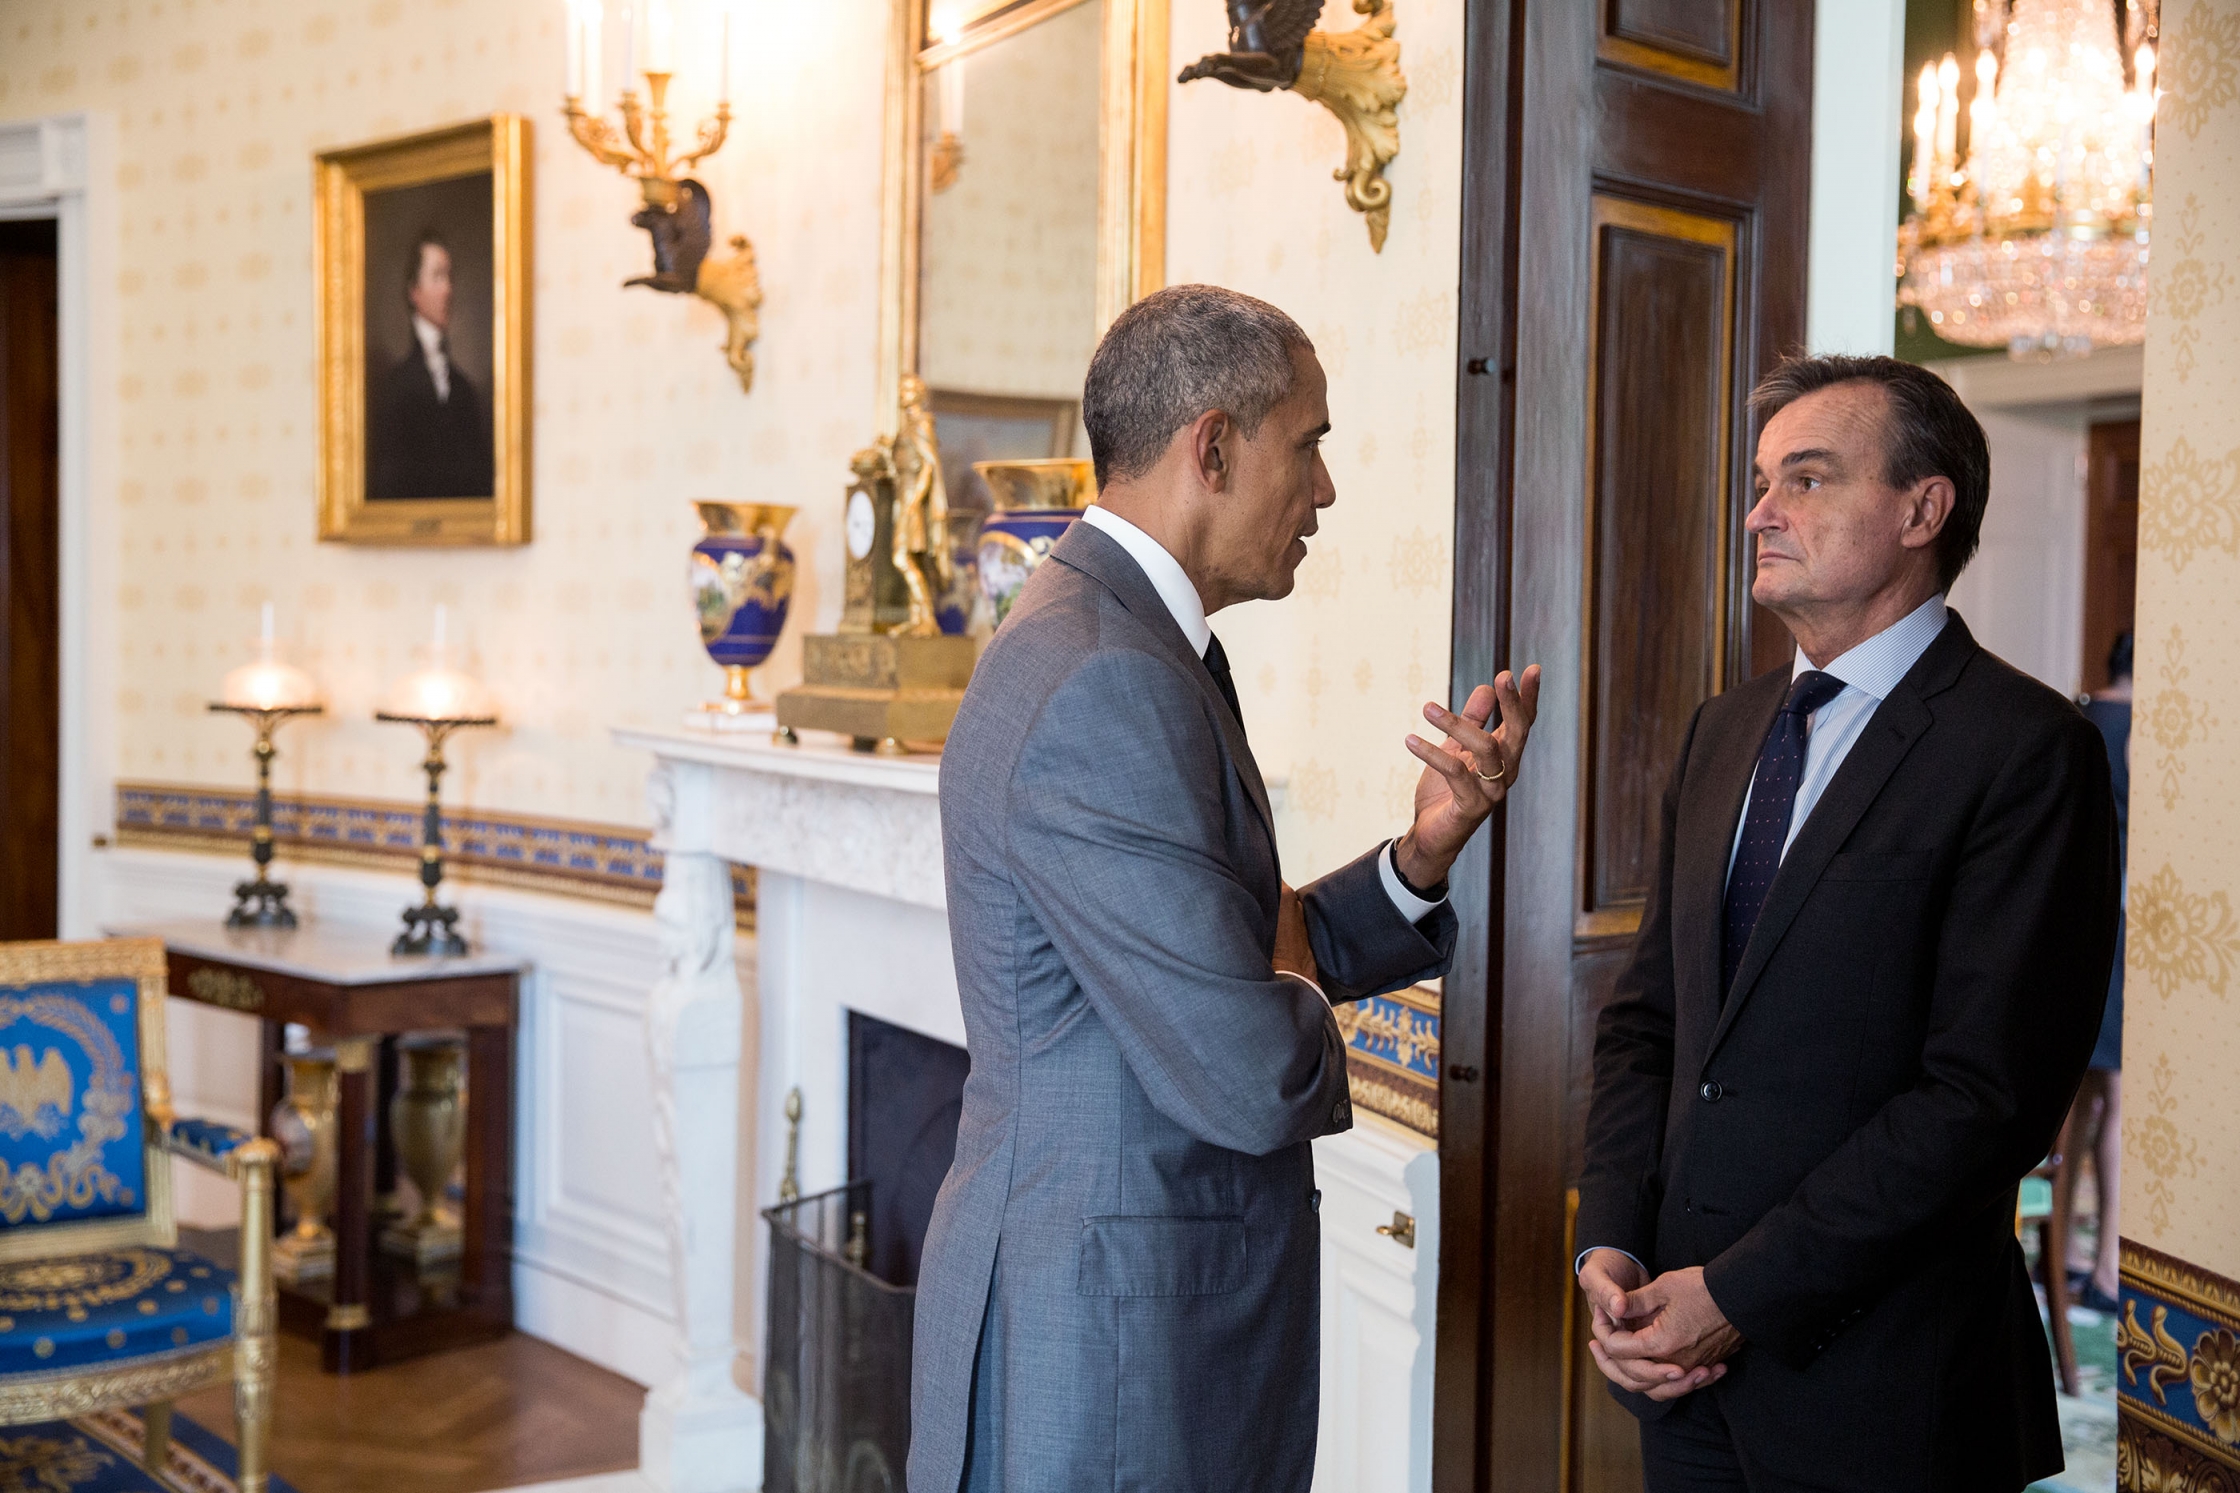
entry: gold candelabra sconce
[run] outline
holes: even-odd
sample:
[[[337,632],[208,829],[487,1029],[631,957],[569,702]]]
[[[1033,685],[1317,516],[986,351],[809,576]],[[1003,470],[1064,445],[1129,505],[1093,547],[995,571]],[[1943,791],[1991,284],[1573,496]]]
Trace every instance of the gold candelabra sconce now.
[[[728,136],[732,15],[728,2],[721,7],[718,92],[714,113],[698,123],[690,148],[679,150],[672,133],[668,94],[675,79],[675,21],[670,0],[635,0],[623,10],[627,57],[616,125],[599,103],[605,0],[562,0],[568,34],[564,110],[572,137],[595,159],[639,183],[643,203],[629,220],[652,239],[654,272],[624,281],[666,293],[695,295],[723,311],[728,326],[723,352],[744,393],[752,390],[763,293],[754,247],[744,234],[730,235],[728,257],[714,255],[713,199],[705,186],[685,173],[722,148]]]
[[[1347,159],[1333,177],[1343,185],[1347,204],[1365,217],[1373,251],[1381,253],[1389,230],[1393,189],[1383,172],[1399,152],[1398,107],[1406,93],[1392,0],[1353,0],[1354,10],[1365,19],[1352,32],[1330,33],[1316,28],[1325,0],[1227,0],[1230,29],[1230,50],[1206,56],[1179,73],[1181,83],[1210,77],[1236,88],[1260,92],[1289,90],[1328,109],[1346,131]]]

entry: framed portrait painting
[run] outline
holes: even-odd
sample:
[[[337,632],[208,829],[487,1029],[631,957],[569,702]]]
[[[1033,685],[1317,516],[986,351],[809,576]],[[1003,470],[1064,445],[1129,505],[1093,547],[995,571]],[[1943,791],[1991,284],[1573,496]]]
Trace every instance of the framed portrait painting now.
[[[321,444],[319,479],[320,539],[370,544],[436,546],[526,543],[530,537],[529,426],[529,141],[526,120],[499,114],[472,124],[325,153],[317,158],[314,239]]]

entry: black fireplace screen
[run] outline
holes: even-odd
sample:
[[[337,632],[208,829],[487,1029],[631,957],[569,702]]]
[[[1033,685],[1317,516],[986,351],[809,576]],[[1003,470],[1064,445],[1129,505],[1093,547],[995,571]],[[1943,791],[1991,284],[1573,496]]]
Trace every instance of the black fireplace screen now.
[[[889,1284],[866,1269],[873,1204],[871,1183],[859,1182],[763,1210],[771,1240],[765,1373],[765,1493],[902,1493],[909,1436],[909,1395],[915,1289]]]

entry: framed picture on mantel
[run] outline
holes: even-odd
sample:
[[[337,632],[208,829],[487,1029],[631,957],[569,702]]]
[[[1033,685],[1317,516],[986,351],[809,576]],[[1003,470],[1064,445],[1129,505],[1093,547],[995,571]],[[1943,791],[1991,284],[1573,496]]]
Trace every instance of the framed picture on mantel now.
[[[431,546],[526,543],[530,536],[529,441],[529,129],[524,118],[501,115],[447,129],[324,153],[317,158],[314,243],[320,419],[319,538],[376,545]]]

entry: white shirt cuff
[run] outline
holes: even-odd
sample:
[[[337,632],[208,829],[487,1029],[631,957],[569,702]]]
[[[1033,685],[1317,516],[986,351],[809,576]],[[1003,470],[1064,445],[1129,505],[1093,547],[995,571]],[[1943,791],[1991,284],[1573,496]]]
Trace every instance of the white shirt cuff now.
[[[1412,924],[1417,923],[1443,905],[1444,901],[1428,901],[1414,894],[1400,880],[1394,860],[1396,841],[1388,842],[1378,860],[1378,867],[1382,884],[1390,900],[1403,917]]]
[[[1292,980],[1313,991],[1326,1005],[1330,1004],[1326,994],[1318,983],[1294,972],[1277,969],[1274,974],[1279,978]]]
[[[1642,1270],[1644,1277],[1651,1275],[1647,1268],[1639,1259],[1628,1252],[1613,1246],[1589,1246],[1579,1252],[1574,1262],[1574,1276],[1581,1270],[1587,1256],[1599,1249],[1607,1249],[1622,1255]]]

